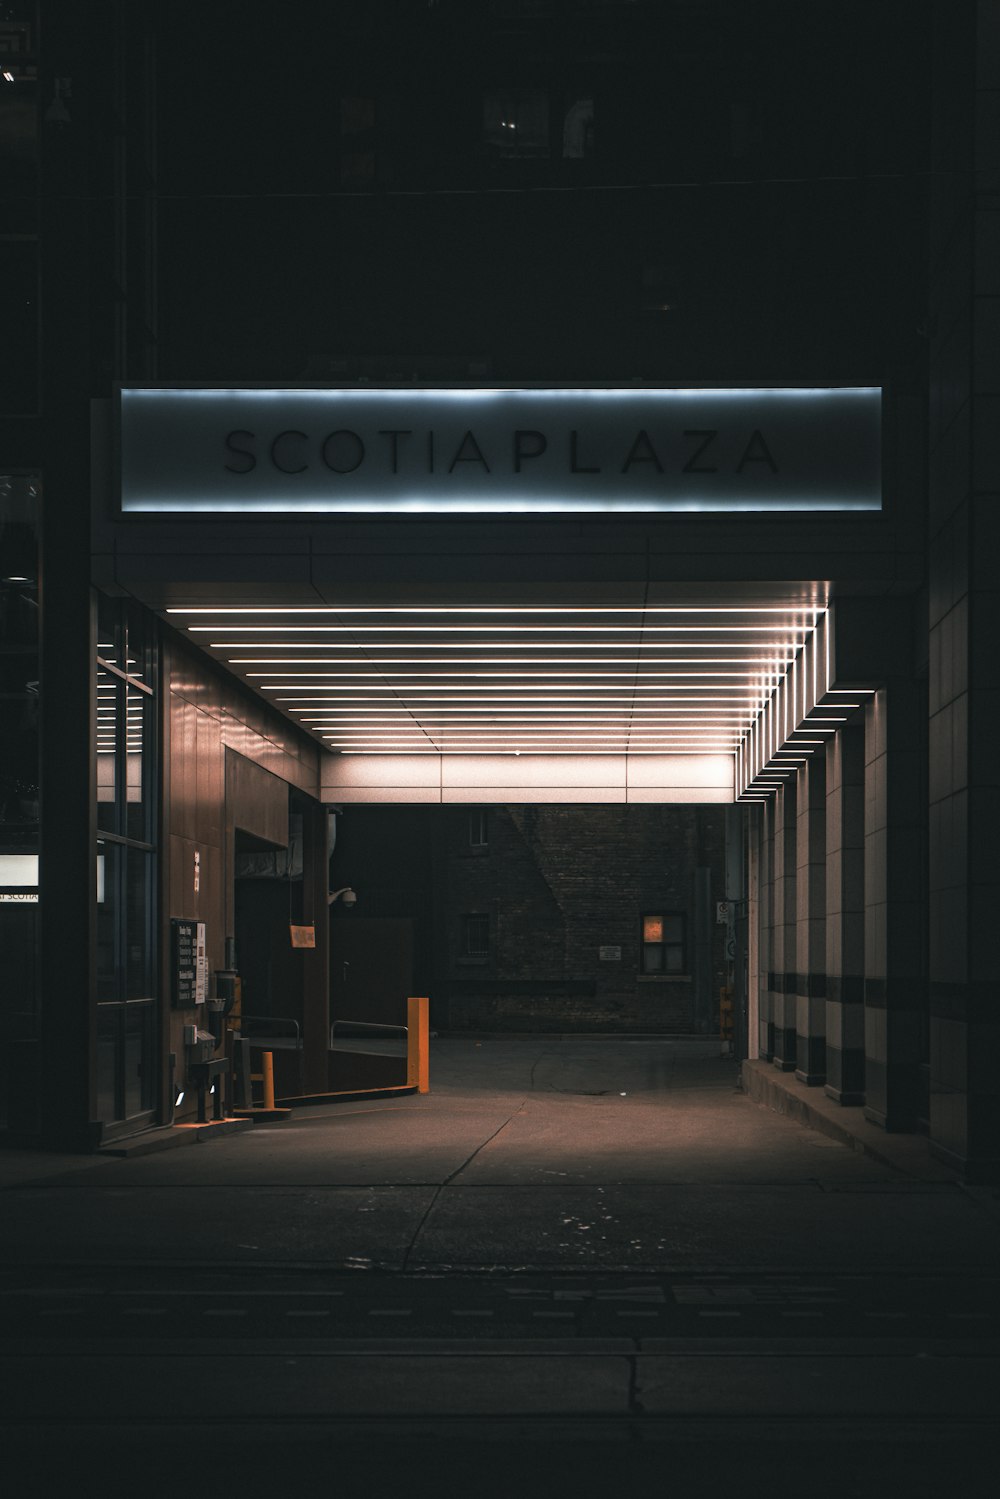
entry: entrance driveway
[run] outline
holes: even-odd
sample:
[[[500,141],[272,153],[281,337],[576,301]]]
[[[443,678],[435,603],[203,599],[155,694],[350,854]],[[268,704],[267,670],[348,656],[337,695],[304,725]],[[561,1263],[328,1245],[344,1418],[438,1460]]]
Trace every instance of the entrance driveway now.
[[[36,1171],[10,1190],[0,1226],[0,1254],[8,1265],[248,1266],[386,1271],[713,1272],[820,1269],[895,1272],[995,1266],[1000,1234],[988,1208],[927,1159],[927,1171],[905,1174],[759,1105],[739,1091],[737,1066],[712,1042],[686,1037],[442,1037],[432,1041],[431,1094],[299,1108],[290,1119],[187,1148],[123,1159],[78,1158],[69,1169],[38,1156]]]
[[[1,1379],[9,1392],[0,1438],[44,1493],[62,1492],[113,1450],[124,1472],[160,1472],[173,1493],[179,1472],[196,1474],[202,1489],[330,1484],[352,1497],[398,1486],[399,1474],[430,1475],[441,1496],[562,1495],[662,1488],[665,1472],[689,1494],[713,1499],[765,1471],[773,1495],[800,1492],[804,1472],[814,1499],[880,1493],[988,1492],[995,1464],[995,1373],[1000,1323],[1000,1231],[993,1194],[966,1190],[919,1151],[907,1150],[902,1171],[772,1111],[737,1090],[737,1066],[700,1039],[536,1037],[435,1039],[430,1095],[300,1108],[289,1120],[129,1159],[0,1156]]]

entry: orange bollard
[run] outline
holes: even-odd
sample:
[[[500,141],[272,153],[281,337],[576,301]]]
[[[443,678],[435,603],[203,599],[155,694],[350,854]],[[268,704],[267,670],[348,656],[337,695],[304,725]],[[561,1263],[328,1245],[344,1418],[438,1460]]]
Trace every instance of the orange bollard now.
[[[407,1001],[407,1086],[416,1086],[420,1094],[429,1093],[429,997],[410,997]]]
[[[267,1110],[274,1110],[275,1106],[274,1091],[273,1062],[273,1053],[269,1051],[263,1051],[262,1059],[263,1107]]]

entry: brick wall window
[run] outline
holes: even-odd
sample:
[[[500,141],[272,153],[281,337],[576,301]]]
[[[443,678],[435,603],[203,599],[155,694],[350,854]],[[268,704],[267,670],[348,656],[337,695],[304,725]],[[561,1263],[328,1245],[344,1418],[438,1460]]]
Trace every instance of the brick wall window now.
[[[681,974],[687,973],[685,919],[684,913],[664,911],[644,914],[641,919],[641,970],[644,975]]]
[[[488,814],[486,809],[478,808],[470,811],[468,815],[468,840],[471,848],[482,849],[488,846],[489,839]]]
[[[468,957],[486,957],[490,950],[489,914],[467,914],[462,917],[463,935],[463,954]]]

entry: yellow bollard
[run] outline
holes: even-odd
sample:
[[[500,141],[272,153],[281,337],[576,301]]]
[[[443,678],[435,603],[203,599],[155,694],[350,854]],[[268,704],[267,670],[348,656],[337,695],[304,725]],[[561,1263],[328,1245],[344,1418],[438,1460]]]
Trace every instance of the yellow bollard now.
[[[420,1094],[429,1093],[429,997],[409,997],[407,1001],[407,1086],[416,1086]]]
[[[274,1110],[275,1106],[274,1091],[273,1062],[273,1053],[269,1051],[263,1051],[262,1057],[263,1107],[267,1110]]]

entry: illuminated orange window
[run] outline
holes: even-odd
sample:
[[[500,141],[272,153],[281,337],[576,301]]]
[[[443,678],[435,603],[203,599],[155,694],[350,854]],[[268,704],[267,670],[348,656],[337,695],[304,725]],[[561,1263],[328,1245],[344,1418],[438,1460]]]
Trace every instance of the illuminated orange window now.
[[[645,913],[641,919],[641,972],[650,975],[662,975],[683,974],[687,971],[685,947],[685,915],[679,912]]]

